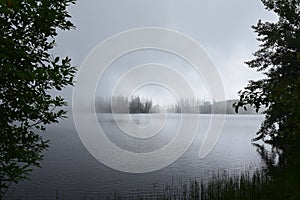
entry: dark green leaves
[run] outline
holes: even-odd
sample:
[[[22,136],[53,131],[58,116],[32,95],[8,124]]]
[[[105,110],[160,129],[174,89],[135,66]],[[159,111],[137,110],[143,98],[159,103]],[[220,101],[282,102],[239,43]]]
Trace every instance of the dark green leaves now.
[[[259,37],[258,40],[261,41],[260,49],[254,54],[256,58],[246,63],[251,67],[262,72],[266,78],[256,81],[250,81],[248,86],[243,91],[239,92],[240,100],[234,105],[237,112],[239,107],[245,107],[247,105],[255,106],[257,113],[262,106],[267,106],[266,114],[266,118],[259,131],[256,140],[264,139],[273,145],[273,147],[278,148],[291,155],[295,152],[299,150],[299,146],[300,124],[300,72],[300,9],[300,2],[297,0],[262,0],[267,9],[271,10],[278,14],[279,18],[277,22],[266,22],[264,23],[260,20],[253,28]]]
[[[76,70],[70,63],[70,58],[61,58],[52,56],[49,51],[54,47],[55,42],[54,38],[57,34],[58,29],[68,30],[74,27],[69,20],[70,16],[67,11],[67,6],[74,3],[74,0],[64,0],[60,1],[48,0],[4,0],[0,2],[0,75],[0,111],[1,115],[0,126],[0,200],[4,194],[2,188],[7,188],[10,182],[17,182],[27,177],[33,166],[39,166],[39,162],[43,157],[42,153],[48,146],[48,141],[41,137],[41,131],[45,131],[47,124],[57,123],[59,118],[65,117],[65,111],[58,108],[66,105],[64,99],[58,96],[56,97],[49,94],[49,90],[60,90],[69,85],[73,85],[73,77]]]

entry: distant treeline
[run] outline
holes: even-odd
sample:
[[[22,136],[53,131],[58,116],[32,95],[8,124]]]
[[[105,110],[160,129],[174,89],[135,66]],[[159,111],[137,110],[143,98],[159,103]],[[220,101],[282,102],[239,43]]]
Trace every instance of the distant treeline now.
[[[220,102],[213,101],[212,103],[208,101],[196,99],[181,99],[175,104],[170,105],[166,106],[154,105],[151,99],[147,99],[136,96],[130,98],[122,96],[115,96],[111,98],[97,98],[95,108],[98,113],[158,113],[162,112],[175,113],[191,113],[198,114],[196,113],[205,114],[236,114],[232,104],[238,100],[218,101]],[[241,109],[239,110],[239,114],[257,114],[254,109],[250,107],[246,107],[247,110]]]
[[[129,99],[128,97],[120,96],[115,96],[117,97],[107,98],[100,98],[96,99],[96,103],[95,107],[97,112],[100,113],[113,113],[111,112],[118,113],[158,113],[160,112],[158,104],[154,106],[151,99],[147,99],[141,98],[138,96],[132,97]]]

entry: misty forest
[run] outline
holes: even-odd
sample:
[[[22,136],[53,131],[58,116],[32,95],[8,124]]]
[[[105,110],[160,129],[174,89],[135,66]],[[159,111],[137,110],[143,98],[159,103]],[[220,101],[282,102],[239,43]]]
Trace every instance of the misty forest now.
[[[130,98],[122,96],[114,96],[109,98],[102,98],[100,97],[96,98],[95,108],[97,113],[130,113],[134,114],[139,113],[160,113],[164,112],[171,113],[182,113],[205,114],[237,114],[233,105],[237,100],[230,100],[217,102],[215,101],[212,102],[203,100],[195,99],[180,99],[176,104],[166,105],[163,106],[158,104],[153,105],[152,99],[146,99],[139,96],[135,96]],[[256,112],[254,107],[247,106],[240,110],[238,114],[258,114],[262,112],[263,107],[260,112]]]

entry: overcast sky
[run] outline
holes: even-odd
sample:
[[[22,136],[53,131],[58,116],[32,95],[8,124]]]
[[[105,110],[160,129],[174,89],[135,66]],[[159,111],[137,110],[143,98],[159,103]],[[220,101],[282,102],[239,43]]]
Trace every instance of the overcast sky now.
[[[78,0],[76,5],[70,7],[69,10],[72,17],[72,21],[77,28],[74,30],[60,33],[57,39],[57,46],[53,53],[63,56],[71,56],[74,65],[80,66],[85,58],[94,47],[109,37],[122,31],[135,28],[150,27],[160,27],[172,29],[183,33],[189,36],[198,42],[206,51],[215,64],[221,76],[225,88],[226,98],[229,99],[237,98],[237,92],[245,86],[250,79],[256,79],[262,76],[249,68],[243,62],[252,58],[252,54],[258,47],[255,34],[251,28],[260,19],[267,21],[272,21],[276,20],[275,15],[265,10],[260,0],[147,0]],[[101,84],[107,83],[111,80],[110,86],[114,83],[114,79],[109,77],[114,76],[117,80],[119,71],[119,77],[122,73],[119,66],[132,65],[137,57],[138,64],[151,62],[152,56],[156,54],[154,62],[166,60],[172,55],[161,55],[165,53],[157,52],[145,51],[136,53],[135,57],[129,54],[127,58],[122,58],[113,64],[117,66],[99,83],[98,95],[105,95],[109,94],[103,88],[111,88],[107,87],[101,88]],[[155,86],[152,90],[147,87],[139,93],[153,93]],[[199,96],[206,99],[209,97],[204,93],[199,92]],[[185,68],[186,76],[194,76]],[[65,92],[68,96],[73,92],[69,89]],[[175,63],[184,65],[186,65],[179,61]],[[158,91],[158,96],[162,93]]]

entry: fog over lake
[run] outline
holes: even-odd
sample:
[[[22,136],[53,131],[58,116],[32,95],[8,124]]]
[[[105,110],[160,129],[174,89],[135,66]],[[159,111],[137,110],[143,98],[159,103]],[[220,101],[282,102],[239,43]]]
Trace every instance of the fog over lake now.
[[[199,159],[198,154],[206,132],[209,127],[210,115],[184,114],[188,117],[193,118],[199,117],[199,126],[196,137],[193,143],[181,157],[173,163],[162,169],[153,172],[137,174],[121,172],[110,168],[104,165],[97,160],[89,153],[80,140],[71,116],[60,124],[49,127],[47,137],[52,141],[49,149],[45,154],[45,158],[42,164],[42,168],[35,169],[31,176],[31,181],[24,181],[17,185],[12,186],[13,194],[10,199],[21,197],[21,199],[55,199],[56,195],[63,199],[104,198],[113,194],[134,195],[144,192],[148,192],[153,190],[155,184],[164,185],[192,179],[203,179],[208,178],[210,173],[225,170],[232,173],[238,173],[244,170],[254,170],[260,167],[262,163],[256,149],[251,145],[251,141],[264,118],[264,115],[226,115],[224,125],[221,136],[213,150],[203,159]],[[160,120],[166,120],[165,124],[158,134],[147,139],[138,139],[127,135],[119,129],[114,119],[112,114],[98,114],[99,125],[100,124],[109,140],[121,148],[128,151],[141,153],[154,151],[165,146],[174,136],[179,125],[181,115],[168,113],[166,119],[160,114],[151,114],[152,123],[159,123]],[[148,125],[149,114],[136,114],[131,116],[132,122],[142,125]],[[128,123],[120,120],[122,120],[122,114],[114,116],[117,121],[121,123]]]

